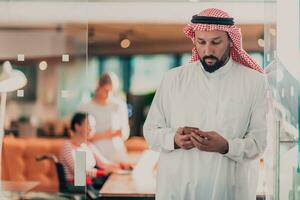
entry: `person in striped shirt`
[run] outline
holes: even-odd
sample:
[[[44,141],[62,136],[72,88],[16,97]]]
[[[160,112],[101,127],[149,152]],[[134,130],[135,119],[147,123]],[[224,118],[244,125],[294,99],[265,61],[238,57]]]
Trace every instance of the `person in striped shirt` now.
[[[96,188],[100,188],[104,183],[106,179],[111,172],[115,170],[120,169],[121,164],[115,164],[104,158],[98,150],[92,144],[87,141],[90,136],[91,131],[90,122],[91,116],[85,113],[75,113],[71,121],[70,139],[66,141],[63,145],[61,150],[60,161],[63,165],[66,178],[69,184],[74,184],[74,167],[75,151],[85,151],[86,155],[86,181],[87,185],[92,185]]]

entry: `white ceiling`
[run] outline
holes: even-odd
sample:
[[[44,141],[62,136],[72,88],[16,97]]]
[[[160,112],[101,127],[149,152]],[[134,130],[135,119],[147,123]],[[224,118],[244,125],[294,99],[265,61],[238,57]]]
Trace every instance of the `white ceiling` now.
[[[84,23],[89,22],[93,23],[110,22],[137,22],[166,23],[170,22],[177,23],[184,23],[189,22],[192,15],[197,14],[200,10],[211,7],[223,9],[232,15],[237,23],[243,24],[248,23],[267,23],[276,21],[275,17],[267,17],[270,16],[276,16],[274,15],[269,15],[268,12],[274,12],[276,8],[276,2],[267,2],[265,3],[261,1],[247,2],[161,2],[89,2],[85,3],[81,2],[11,2],[0,2],[0,25],[10,26],[23,25],[48,25],[60,23]]]

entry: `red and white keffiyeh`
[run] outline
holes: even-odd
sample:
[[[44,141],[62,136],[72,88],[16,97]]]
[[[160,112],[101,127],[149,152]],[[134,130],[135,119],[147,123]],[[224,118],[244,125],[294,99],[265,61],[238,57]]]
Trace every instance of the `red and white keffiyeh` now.
[[[240,29],[234,25],[228,25],[210,24],[192,23],[188,23],[184,28],[184,32],[194,43],[195,35],[195,31],[211,31],[216,30],[223,31],[227,32],[232,41],[233,45],[230,50],[230,55],[234,61],[248,67],[263,73],[263,69],[250,57],[242,47],[242,37]],[[214,8],[210,8],[205,10],[204,10],[197,15],[200,16],[215,17],[222,18],[230,18],[230,16],[225,12],[219,9]],[[192,50],[192,55],[191,62],[194,62],[200,60],[200,58],[197,51],[195,47]]]

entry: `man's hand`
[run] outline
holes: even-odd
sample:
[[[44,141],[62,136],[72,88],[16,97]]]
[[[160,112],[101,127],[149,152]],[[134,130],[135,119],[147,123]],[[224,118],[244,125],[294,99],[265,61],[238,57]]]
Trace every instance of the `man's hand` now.
[[[191,148],[195,147],[190,138],[192,136],[189,134],[184,134],[183,128],[178,128],[175,135],[174,140],[175,145],[175,149],[181,148],[186,150],[193,149]]]
[[[199,130],[199,131],[191,133],[191,140],[194,146],[200,150],[202,151],[213,152],[217,152],[222,154],[226,154],[227,153],[229,149],[227,140],[223,137],[217,133],[213,131],[209,131],[207,132]]]

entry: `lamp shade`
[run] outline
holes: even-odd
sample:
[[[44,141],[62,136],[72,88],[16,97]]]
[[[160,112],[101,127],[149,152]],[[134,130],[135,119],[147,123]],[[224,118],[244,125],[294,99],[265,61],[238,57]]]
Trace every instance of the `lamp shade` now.
[[[13,69],[11,64],[9,61],[5,61],[3,64],[3,70],[1,74],[0,75],[0,92],[9,92],[17,90],[25,86],[27,82],[26,76],[20,71],[19,70],[15,70]]]

